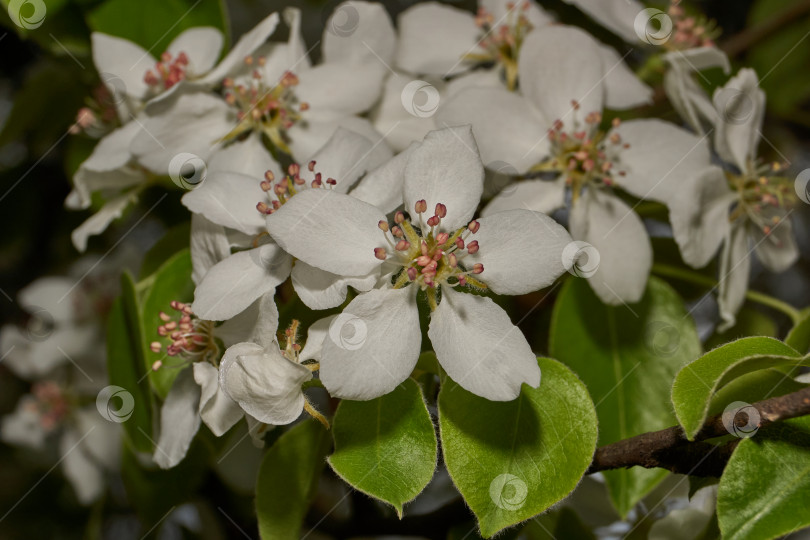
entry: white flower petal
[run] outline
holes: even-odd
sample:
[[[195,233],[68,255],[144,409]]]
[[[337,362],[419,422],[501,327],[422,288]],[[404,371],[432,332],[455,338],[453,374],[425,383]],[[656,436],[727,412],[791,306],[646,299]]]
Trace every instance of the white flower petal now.
[[[639,39],[635,31],[634,22],[638,14],[644,9],[644,5],[635,0],[563,0],[567,3],[575,5],[582,11],[629,43],[636,43]]]
[[[266,226],[272,238],[286,251],[294,257],[323,270],[344,276],[361,276],[370,273],[381,263],[375,256],[374,248],[388,246],[377,224],[387,218],[378,208],[348,196],[323,189],[308,189],[295,195],[277,211],[267,217]]]
[[[19,291],[17,298],[19,305],[28,312],[32,314],[44,310],[49,318],[58,324],[70,322],[76,318],[76,314],[74,300],[68,296],[76,289],[78,284],[75,280],[64,277],[46,276],[35,280]],[[77,296],[83,293],[76,291]]]
[[[307,360],[315,360],[320,362],[323,348],[323,344],[328,335],[329,329],[333,320],[338,316],[333,315],[318,320],[309,327],[307,331],[307,337],[305,345],[299,356],[299,361],[303,362]]]
[[[36,398],[28,394],[21,397],[17,403],[13,412],[4,414],[0,421],[0,438],[4,443],[17,446],[22,446],[36,450],[44,450],[46,439],[48,434],[42,424],[40,415],[37,409],[38,404]]]
[[[516,17],[518,14],[526,17],[533,27],[536,28],[554,23],[555,21],[552,15],[542,9],[535,1],[531,0],[524,2],[514,2],[511,0],[479,0],[479,7],[484,9],[493,16],[496,27],[507,23],[507,19]]]
[[[223,44],[223,37],[220,31],[212,27],[193,27],[184,31],[174,39],[166,50],[174,57],[182,52],[186,54],[189,62],[186,72],[193,76],[201,76],[212,69],[219,57]]]
[[[289,145],[294,159],[301,164],[305,163],[323,147],[338,128],[345,128],[366,138],[373,143],[372,150],[364,160],[364,164],[370,169],[380,165],[393,156],[393,154],[381,135],[367,119],[354,116],[345,116],[335,120],[326,120],[307,118],[306,123],[299,123],[290,128],[287,132],[291,140]]]
[[[399,41],[396,58],[397,67],[410,73],[434,75],[444,77],[464,71],[469,67],[463,62],[464,55],[475,52],[480,30],[476,25],[473,14],[454,7],[443,5],[436,2],[424,2],[411,7],[402,12],[398,18]]]
[[[289,276],[292,260],[277,244],[271,243],[231,255],[210,269],[196,289],[192,309],[201,319],[214,321],[227,320],[243,311],[258,298],[267,292],[272,290]]]
[[[137,122],[128,122],[100,139],[90,156],[82,163],[81,167],[87,169],[94,171],[112,171],[123,167],[129,163],[131,155],[129,150],[131,142],[141,129]]]
[[[312,378],[312,373],[305,367],[291,361],[282,355],[277,346],[265,348],[253,343],[240,343],[231,347],[225,352],[220,365],[220,385],[225,393],[249,415],[266,424],[281,425],[288,424],[295,420],[302,412],[305,399],[300,385]]]
[[[427,203],[427,219],[434,214],[436,204],[440,203],[446,205],[447,215],[442,220],[439,228],[446,231],[453,231],[467,224],[475,213],[483,191],[484,170],[470,125],[433,131],[427,135],[420,146],[413,151],[406,165],[403,197],[406,209],[412,213],[416,202],[424,199]]]
[[[114,196],[129,188],[146,182],[146,175],[143,171],[129,166],[118,169],[106,171],[91,170],[81,166],[74,175],[73,180],[74,188],[65,200],[65,206],[72,210],[82,210],[87,209],[91,206],[93,193],[99,193],[103,196]]]
[[[307,307],[317,310],[328,309],[338,306],[345,301],[349,285],[361,292],[369,291],[377,282],[380,272],[378,267],[368,275],[359,277],[342,277],[309,265],[299,260],[295,264],[291,273],[292,281],[296,292]]]
[[[315,177],[315,173],[320,172],[324,183],[328,178],[336,179],[337,183],[333,189],[340,193],[346,193],[366,171],[368,166],[368,160],[372,150],[372,142],[364,136],[339,126],[327,142],[311,159],[316,162],[314,172],[310,172],[307,167],[302,164],[301,177],[309,185]]]
[[[710,167],[701,173],[684,179],[667,202],[674,237],[679,247],[684,261],[692,267],[703,268],[717,252],[722,242],[729,234],[729,212],[736,195],[729,190],[727,180],[723,171],[717,167]]]
[[[175,156],[182,153],[194,154],[206,162],[217,146],[218,140],[229,133],[236,124],[232,108],[216,95],[186,87],[185,90],[174,92],[172,96],[157,102],[152,101],[146,110],[147,116],[142,125],[142,131],[132,140],[131,151],[141,165],[158,175],[168,175],[170,163]]]
[[[653,90],[639,79],[636,75],[625,63],[622,57],[611,47],[598,43],[597,47],[602,58],[605,77],[605,106],[612,109],[623,110],[638,107],[652,103],[653,97]]]
[[[305,116],[325,120],[335,119],[343,116],[361,113],[369,109],[378,99],[382,90],[383,78],[385,74],[378,66],[369,63],[358,65],[347,62],[322,64],[302,72],[298,75],[299,83],[294,90],[297,97],[301,102],[305,102],[310,106]]]
[[[525,294],[551,285],[566,269],[563,264],[563,250],[572,240],[566,229],[545,214],[523,209],[516,209],[492,214],[479,219],[480,229],[469,240],[478,240],[480,248],[478,252],[465,258],[464,263],[468,269],[475,263],[482,263],[485,270],[478,276],[494,293],[513,295]]]
[[[488,167],[492,164],[505,164],[515,170],[515,174],[523,174],[548,154],[549,144],[547,133],[550,123],[544,120],[538,111],[524,98],[503,88],[468,88],[449,99],[441,107],[436,119],[440,125],[454,126],[471,124],[482,160]]]
[[[201,214],[192,213],[191,220],[190,251],[192,262],[192,280],[197,286],[210,268],[231,255],[230,247],[224,227],[211,222]]]
[[[445,85],[440,81],[423,81],[427,84],[417,83],[418,91],[414,93],[411,86],[406,92],[406,86],[420,80],[403,73],[396,73],[388,76],[384,84],[382,95],[379,103],[372,112],[374,127],[385,136],[385,140],[397,151],[405,150],[411,143],[421,141],[428,132],[437,129],[435,110],[441,107],[445,98]],[[409,110],[403,104],[403,97],[412,99],[414,106]]]
[[[716,90],[713,97],[713,102],[718,112],[718,119],[715,135],[715,144],[717,152],[724,160],[737,166],[741,171],[746,172],[749,167],[749,161],[756,157],[764,115],[766,95],[759,87],[758,77],[752,69],[744,68],[723,87]]]
[[[144,81],[144,74],[153,68],[156,61],[149,52],[138,45],[128,40],[94,31],[91,35],[93,61],[99,73],[116,98],[120,97],[121,92],[138,99],[142,99],[146,94],[149,88]]]
[[[88,505],[100,496],[104,490],[105,482],[102,470],[85,449],[83,437],[88,434],[74,429],[67,429],[62,436],[59,443],[59,451],[62,458],[61,463],[64,474],[75,490],[77,498],[81,504]]]
[[[490,216],[500,212],[516,209],[522,209],[549,214],[564,206],[565,190],[565,182],[562,178],[554,181],[538,180],[528,180],[513,182],[501,190],[487,205],[481,212],[481,216]]]
[[[407,287],[403,289],[375,289],[357,296],[331,324],[327,337],[324,341],[320,369],[320,378],[332,397],[356,400],[369,400],[391,392],[409,376],[417,362],[421,345],[421,331],[414,287]]]
[[[183,369],[175,380],[161,408],[160,423],[160,433],[153,456],[153,459],[158,466],[164,469],[172,468],[183,460],[200,425],[199,405],[201,393],[200,386],[195,382],[192,369]]]
[[[619,186],[639,198],[666,201],[670,198],[673,190],[677,190],[685,180],[698,174],[711,164],[710,150],[707,137],[699,137],[673,124],[656,119],[642,119],[625,122],[611,132],[619,134],[624,144],[629,144],[629,148],[622,148],[618,153],[620,162],[614,166],[625,172],[625,176],[616,177],[616,181]]]
[[[248,32],[242,36],[221,62],[200,81],[204,84],[217,84],[225,77],[232,74],[235,70],[242,66],[245,57],[250,55],[274,33],[279,21],[279,17],[277,13],[272,13],[264,19],[256,26]]]
[[[183,195],[182,202],[191,212],[203,215],[209,220],[216,224],[254,236],[264,231],[264,217],[256,208],[257,203],[267,201],[267,194],[261,190],[259,178],[238,173],[222,172],[216,172],[209,175],[201,185]]]
[[[521,90],[524,96],[539,109],[543,116],[551,121],[559,119],[570,126],[575,113],[572,100],[579,102],[581,115],[602,111],[605,95],[604,66],[597,42],[585,32],[575,27],[563,26],[549,26],[532,31],[526,38],[522,46],[519,62],[519,74]]]
[[[207,166],[208,177],[217,172],[231,172],[240,173],[254,178],[257,184],[261,181],[268,170],[272,171],[278,178],[282,171],[281,167],[266,148],[258,134],[252,134],[241,141],[235,141],[220,149],[212,156]]]
[[[367,62],[384,71],[391,65],[396,47],[396,34],[391,20],[384,6],[378,3],[353,0],[339,4],[326,22],[322,40],[323,61],[326,63],[347,62],[358,64]]]
[[[413,142],[408,148],[387,162],[368,173],[355,187],[350,193],[352,197],[376,206],[387,215],[402,205],[402,194],[404,183],[404,173],[407,162],[414,149],[419,145]]]
[[[745,225],[740,223],[735,223],[731,228],[721,252],[719,269],[718,304],[722,321],[718,326],[718,331],[723,332],[736,324],[736,315],[744,303],[750,275],[750,255],[748,237]]]
[[[264,294],[243,311],[226,321],[215,329],[215,335],[222,340],[226,348],[241,342],[248,342],[255,343],[264,347],[269,347],[275,343],[279,320],[278,310],[275,301],[274,290]]]
[[[688,69],[678,64],[674,64],[670,69],[665,72],[663,82],[665,91],[671,103],[680,116],[693,130],[702,135],[706,132],[704,124],[715,125],[718,117],[717,112],[705,90],[696,82]]]
[[[76,249],[80,252],[85,252],[89,237],[99,234],[106,230],[111,222],[121,217],[124,211],[130,204],[135,202],[135,196],[130,194],[124,194],[108,201],[94,214],[71,232],[71,239]]]
[[[773,227],[767,238],[760,229],[754,229],[755,250],[758,258],[768,270],[777,273],[785,271],[797,261],[799,256],[798,249],[793,233],[790,218],[786,217]]]
[[[199,406],[199,413],[202,420],[215,436],[220,437],[233,427],[243,416],[242,409],[222,391],[219,385],[219,370],[212,365],[204,362],[197,362],[192,365],[195,382],[201,386],[201,394]]]
[[[521,331],[512,324],[506,312],[490,299],[444,287],[441,302],[432,315],[428,334],[440,363],[450,377],[466,390],[493,401],[509,401],[518,397],[523,383],[536,388],[540,383],[541,375],[536,356],[531,350]]]
[[[588,279],[591,286],[602,301],[610,305],[618,305],[622,303],[634,303],[640,300],[645,290],[652,262],[652,250],[649,238],[641,220],[633,210],[617,197],[609,193],[602,193],[594,189],[588,189],[572,209],[570,217],[570,229],[574,239],[586,242],[596,249],[599,255],[598,268]]]

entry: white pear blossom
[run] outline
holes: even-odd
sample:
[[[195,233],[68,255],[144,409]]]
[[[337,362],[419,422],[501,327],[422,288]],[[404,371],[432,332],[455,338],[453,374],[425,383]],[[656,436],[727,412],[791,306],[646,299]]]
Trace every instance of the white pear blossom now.
[[[493,400],[511,400],[518,396],[523,382],[535,387],[541,382],[536,359],[523,335],[492,300],[471,291],[488,290],[500,294],[524,294],[550,285],[564,270],[561,253],[571,239],[565,230],[545,215],[521,209],[473,220],[483,188],[484,170],[469,126],[432,132],[410,151],[403,168],[402,201],[411,218],[397,212],[390,226],[383,209],[334,191],[309,190],[296,196],[266,219],[269,233],[288,253],[312,266],[342,276],[363,276],[378,269],[388,277],[380,286],[357,296],[332,323],[330,338],[324,341],[319,377],[334,397],[366,400],[388,393],[411,374],[422,347],[416,293],[423,293],[432,311],[429,336],[445,372],[465,389]],[[365,328],[365,340],[344,342],[342,333],[344,325]]]
[[[778,164],[764,164],[758,157],[757,150],[762,136],[761,130],[765,109],[765,94],[759,87],[757,75],[752,69],[743,69],[722,88],[714,93],[714,104],[717,120],[714,145],[723,163],[723,168],[712,166],[691,177],[688,182],[659,195],[669,206],[674,235],[685,261],[693,267],[704,267],[722,245],[719,274],[718,299],[722,320],[721,331],[732,326],[743,303],[749,280],[752,252],[772,272],[783,272],[798,259],[798,248],[792,233],[790,218],[791,208],[796,199],[792,180],[778,176],[783,167]]]
[[[273,13],[242,37],[217,66],[224,38],[219,30],[209,27],[195,27],[182,32],[168,47],[158,60],[140,46],[125,39],[96,32],[91,35],[93,59],[106,91],[100,101],[103,108],[114,109],[120,126],[101,138],[90,157],[80,165],[73,179],[74,188],[66,200],[66,207],[77,210],[90,208],[92,194],[99,192],[105,197],[105,204],[72,233],[73,244],[80,251],[84,251],[89,237],[102,232],[132,204],[149,181],[149,174],[133,160],[130,148],[145,119],[141,113],[148,101],[164,97],[176,91],[182,82],[210,88],[243,64],[243,59],[268,39],[278,25],[278,14]],[[105,110],[95,112],[89,108],[79,110],[76,125],[91,133],[105,128],[98,123],[107,116]]]
[[[314,309],[324,309],[336,306],[344,301],[349,286],[362,290],[369,290],[379,278],[373,274],[346,279],[314,268],[301,261],[296,261],[267,235],[265,217],[302,191],[319,188],[346,194],[373,163],[373,143],[354,132],[338,128],[328,142],[312,157],[305,167],[294,165],[283,175],[275,165],[256,175],[256,170],[269,163],[243,168],[242,172],[216,170],[204,184],[183,196],[183,203],[192,211],[221,226],[236,230],[255,239],[249,249],[239,251],[222,259],[208,269],[197,285],[193,310],[206,320],[227,320],[241,312],[261,295],[271,292],[291,275],[296,290],[305,304]],[[382,204],[387,193],[386,188],[370,191],[367,186],[382,183],[389,178],[382,169],[378,172],[371,172],[357,187],[365,186],[357,195]]]
[[[485,162],[507,162],[519,174],[534,172],[554,175],[554,180],[527,180],[508,187],[490,202],[482,215],[519,208],[549,213],[566,205],[566,193],[571,190],[569,227],[574,238],[591,245],[599,252],[601,262],[588,281],[604,303],[637,302],[643,294],[652,261],[652,249],[642,221],[614,191],[618,187],[639,198],[655,197],[655,193],[707,167],[710,162],[708,143],[675,126],[659,120],[614,121],[610,130],[601,131],[602,110],[610,101],[611,89],[604,84],[607,69],[592,38],[576,28],[557,26],[534,31],[522,45],[529,60],[520,63],[521,95],[498,89],[464,89],[440,111],[441,121],[453,126],[471,121]]]
[[[206,91],[189,84],[165,98],[151,103],[146,107],[143,128],[132,142],[131,150],[141,165],[157,174],[166,174],[174,158],[181,153],[189,153],[208,163],[218,151],[245,135],[264,137],[276,151],[291,154],[298,162],[311,155],[327,141],[337,128],[342,126],[376,141],[379,136],[368,121],[354,116],[369,109],[379,97],[383,76],[380,67],[342,56],[330,55],[319,66],[311,66],[300,36],[300,13],[291,7],[286,13],[291,29],[289,42],[274,44],[244,59],[243,74],[222,79],[222,93]],[[390,150],[382,143],[374,146],[374,151],[384,159],[390,157]]]

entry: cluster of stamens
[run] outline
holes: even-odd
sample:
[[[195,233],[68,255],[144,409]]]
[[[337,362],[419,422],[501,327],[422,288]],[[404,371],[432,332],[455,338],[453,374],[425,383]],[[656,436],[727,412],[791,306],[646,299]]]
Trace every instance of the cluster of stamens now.
[[[111,92],[103,83],[93,89],[92,94],[92,98],[88,100],[88,105],[80,108],[77,112],[74,124],[70,127],[69,132],[75,135],[83,132],[92,137],[100,137],[107,133],[116,127],[118,120],[114,99]]]
[[[715,45],[714,40],[720,35],[720,30],[714,21],[710,21],[703,16],[697,17],[687,15],[684,10],[680,5],[680,0],[672,0],[667,12],[674,26],[674,32],[671,38],[667,43],[668,47],[673,49],[682,50],[700,47],[710,47]]]
[[[483,36],[478,43],[481,51],[464,55],[467,61],[478,63],[500,63],[503,67],[508,89],[516,90],[518,70],[517,66],[519,51],[526,35],[534,28],[524,13],[530,8],[528,1],[523,1],[518,8],[514,3],[507,4],[508,11],[505,23],[494,29],[492,25],[496,22],[493,15],[484,8],[480,7],[475,19],[476,25],[481,29]]]
[[[193,313],[190,305],[177,301],[172,301],[169,306],[177,313],[173,316],[161,311],[159,316],[162,323],[157,330],[158,335],[170,342],[166,347],[166,354],[170,357],[178,356],[188,361],[204,360],[213,362],[219,355],[219,349],[213,336],[214,322],[198,319]],[[163,344],[159,341],[153,341],[150,345],[150,349],[157,354],[163,350]],[[159,360],[152,365],[152,369],[156,371],[162,367],[163,362]]]
[[[57,383],[53,381],[44,381],[33,384],[32,393],[34,400],[26,403],[26,406],[32,408],[39,418],[41,427],[46,431],[50,431],[56,428],[67,415],[70,409],[70,401]]]
[[[556,120],[548,132],[548,137],[551,144],[551,158],[535,167],[535,172],[552,171],[565,175],[567,185],[571,186],[575,199],[582,187],[589,183],[610,186],[614,185],[616,176],[625,176],[626,172],[619,169],[619,163],[616,159],[622,149],[627,149],[630,145],[624,142],[619,134],[615,131],[609,135],[600,131],[598,127],[602,120],[601,113],[591,112],[585,118],[584,124],[574,121],[573,129],[568,130],[562,120]],[[614,128],[620,125],[620,119],[614,119],[612,124]],[[575,110],[579,110],[579,105],[575,100],[572,104]]]
[[[262,215],[269,215],[275,212],[293,196],[301,190],[307,188],[307,181],[300,176],[301,168],[299,164],[294,163],[288,166],[287,174],[283,178],[276,180],[274,173],[270,170],[266,171],[264,180],[260,181],[260,187],[267,195],[268,202],[261,201],[255,206]],[[324,180],[321,173],[315,171],[316,162],[313,160],[308,163],[307,168],[314,175],[314,179],[309,182],[309,188],[333,188],[338,181],[330,177]]]
[[[277,148],[289,154],[290,151],[286,143],[286,131],[302,120],[301,113],[309,108],[308,103],[298,101],[293,89],[299,82],[298,77],[290,71],[285,72],[278,84],[272,87],[265,83],[261,69],[265,64],[264,56],[255,58],[249,56],[244,59],[247,66],[257,65],[258,69],[253,69],[249,84],[236,84],[233,79],[227,78],[223,81],[226,102],[236,108],[239,125],[223,139],[229,140],[248,130],[263,131]]]
[[[737,204],[730,216],[730,221],[734,221],[740,218],[746,218],[757,227],[774,242],[779,245],[779,239],[770,235],[773,230],[787,215],[797,200],[793,184],[789,179],[777,175],[785,167],[779,163],[752,165],[749,171],[739,175],[728,172],[726,174],[730,187],[738,193],[739,197]]]
[[[154,92],[158,92],[169,89],[186,78],[186,71],[190,62],[185,52],[181,52],[174,56],[167,51],[161,55],[160,59],[155,65],[154,69],[147,71],[144,76],[144,81]]]
[[[479,251],[478,240],[469,241],[470,235],[476,233],[480,226],[476,220],[452,233],[439,232],[439,227],[447,212],[446,206],[440,203],[436,205],[434,215],[425,220],[427,205],[425,200],[416,201],[414,210],[419,219],[419,224],[416,228],[402,211],[396,212],[392,227],[385,221],[380,221],[378,225],[383,232],[390,249],[382,248],[375,248],[374,253],[378,259],[395,263],[401,266],[403,270],[399,273],[394,284],[394,288],[400,288],[412,283],[416,284],[420,289],[434,291],[440,284],[453,287],[470,285],[485,290],[486,285],[472,276],[482,273],[484,269],[483,264],[475,263],[467,268],[464,263],[464,258]]]

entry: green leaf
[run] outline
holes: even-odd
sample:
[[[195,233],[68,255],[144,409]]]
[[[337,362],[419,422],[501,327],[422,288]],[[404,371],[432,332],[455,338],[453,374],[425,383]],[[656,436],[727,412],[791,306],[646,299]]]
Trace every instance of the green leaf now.
[[[810,417],[802,417],[771,425],[758,431],[755,436],[742,440],[727,464],[719,484],[717,509],[720,528],[726,540],[749,539],[768,539],[782,536],[810,525],[810,421]]]
[[[741,339],[712,350],[685,367],[678,373],[672,387],[672,401],[678,421],[682,426],[688,439],[692,440],[701,428],[707,416],[712,396],[722,387],[741,375],[768,368],[790,367],[806,364],[799,353],[789,346],[773,338],[761,337],[750,337]]]
[[[417,496],[429,483],[436,467],[437,453],[437,441],[433,424],[419,388],[415,381],[408,379],[390,393],[369,401],[341,401],[335,414],[332,427],[336,451],[329,457],[328,462],[338,475],[355,488],[362,492],[391,504],[402,518],[402,506]]]
[[[456,486],[478,519],[482,536],[490,537],[499,531],[541,513],[564,498],[575,488],[591,462],[597,439],[597,420],[593,404],[584,384],[568,368],[555,360],[539,357],[542,379],[539,388],[534,389],[524,385],[518,398],[510,402],[493,402],[468,392],[446,377],[439,396],[439,420],[445,464]]]
[[[792,347],[801,353],[806,354],[810,353],[810,310],[806,310],[801,321],[792,328],[785,339],[785,343]]]
[[[130,274],[125,272],[122,276],[122,294],[114,303],[108,316],[107,343],[107,362],[110,384],[122,388],[133,397],[131,416],[123,422],[124,430],[134,449],[141,452],[151,453],[153,447],[152,436],[152,424],[153,404],[144,362],[144,353],[140,313],[135,292],[135,286]],[[121,406],[111,401],[109,405],[112,416],[121,416],[114,412]],[[124,400],[123,405],[126,405],[128,400]]]
[[[136,2],[129,0],[108,0],[87,15],[88,23],[92,30],[124,38],[136,43],[157,57],[165,50],[171,41],[186,29],[199,26],[210,26],[218,29],[226,35],[228,26],[224,4],[219,0],[140,0]]]
[[[711,349],[740,338],[752,336],[778,337],[779,333],[776,323],[769,317],[763,313],[755,309],[744,306],[738,313],[735,325],[724,332],[720,333],[715,333],[704,345],[706,349]]]
[[[157,332],[157,328],[162,322],[159,317],[159,312],[164,311],[171,315],[176,313],[170,307],[171,300],[186,302],[192,299],[194,287],[191,278],[192,267],[189,249],[185,249],[177,253],[169,259],[149,278],[151,285],[144,293],[142,322],[145,333],[143,346],[145,353],[144,367],[149,371],[149,377],[157,394],[164,400],[179,370],[175,369],[160,369],[155,371],[150,368],[157,360],[165,363],[170,360],[165,351],[165,347],[157,354],[148,347],[150,342],[161,339]]]
[[[563,288],[557,300],[552,320],[550,348],[551,354],[573,369],[583,380],[595,402],[599,421],[599,445],[605,445],[643,433],[666,428],[676,423],[668,397],[673,379],[679,368],[700,355],[700,343],[692,320],[687,314],[677,293],[662,280],[651,276],[644,296],[640,302],[631,306],[607,306],[598,299],[585,279],[570,280]],[[637,468],[606,471],[605,475],[611,499],[622,517],[669,473],[662,471]]]
[[[300,539],[300,530],[310,502],[316,490],[318,481],[330,446],[330,436],[323,426],[312,418],[298,424],[282,435],[267,452],[264,458],[257,478],[256,495],[256,510],[260,535],[264,540]]]
[[[733,380],[718,390],[712,398],[708,412],[708,416],[720,413],[731,403],[738,401],[751,403],[796,392],[808,386],[795,380],[801,368],[778,369],[770,368],[745,374]]]

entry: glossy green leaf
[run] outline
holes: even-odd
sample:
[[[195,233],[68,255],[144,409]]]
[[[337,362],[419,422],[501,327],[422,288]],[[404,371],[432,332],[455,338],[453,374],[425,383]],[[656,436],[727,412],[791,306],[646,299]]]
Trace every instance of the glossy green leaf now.
[[[810,310],[806,310],[804,316],[800,322],[793,327],[785,339],[785,343],[792,347],[801,353],[806,354],[810,353]]]
[[[708,412],[708,416],[721,413],[731,403],[738,401],[751,403],[795,392],[807,387],[809,385],[798,382],[793,378],[800,374],[800,367],[778,369],[770,368],[745,374],[731,381],[717,391],[712,398]]]
[[[335,444],[335,451],[329,458],[329,463],[338,475],[351,485],[362,492],[393,505],[401,518],[403,504],[415,498],[429,483],[435,470],[437,457],[437,441],[433,424],[419,388],[415,381],[408,379],[390,393],[369,401],[342,401],[336,411],[332,428]]]
[[[764,369],[804,365],[801,355],[789,346],[773,338],[761,337],[750,337],[741,339],[712,350],[683,368],[677,375],[672,387],[672,400],[677,418],[684,430],[687,437],[692,440],[702,426],[707,416],[712,397],[718,390],[732,380],[745,374]]]
[[[156,272],[170,258],[179,252],[189,247],[190,233],[190,221],[186,221],[171,228],[152,246],[146,254],[141,265],[139,276],[141,280],[147,278]]]
[[[170,308],[171,300],[177,300],[183,302],[192,300],[194,287],[191,277],[192,268],[189,250],[185,249],[177,253],[165,262],[147,281],[149,285],[143,295],[143,305],[142,322],[144,330],[145,367],[149,372],[149,377],[157,394],[164,400],[179,370],[175,369],[167,369],[151,370],[151,367],[157,360],[169,365],[173,360],[166,355],[166,340],[162,340],[164,348],[157,354],[148,347],[152,341],[161,341],[161,337],[157,333],[158,325],[163,324],[158,314],[163,311],[172,316],[177,316],[176,312]]]
[[[593,404],[584,384],[564,365],[552,359],[539,358],[542,378],[539,388],[534,389],[524,385],[518,398],[510,402],[493,402],[468,392],[446,377],[439,396],[439,420],[445,464],[455,484],[478,520],[482,536],[490,537],[499,531],[541,513],[564,498],[575,488],[590,464],[597,440],[597,419]]]
[[[258,475],[256,489],[256,510],[260,535],[264,540],[292,540],[300,538],[301,527],[311,500],[314,495],[330,446],[330,436],[326,429],[315,420],[309,419],[296,425],[281,436],[265,455]]]
[[[153,56],[158,57],[175,37],[188,28],[199,26],[212,26],[226,33],[228,26],[224,4],[219,0],[140,0],[136,2],[129,0],[107,0],[88,15],[88,23],[92,30],[124,38],[134,42],[151,52]]]
[[[121,282],[122,294],[114,303],[108,316],[107,337],[107,362],[110,385],[119,387],[132,396],[131,401],[118,391],[112,391],[108,407],[110,418],[116,421],[125,417],[131,411],[131,415],[122,422],[126,434],[134,449],[141,452],[151,453],[153,448],[152,435],[152,425],[153,403],[144,361],[143,335],[140,313],[135,292],[135,285],[129,273],[123,273]]]
[[[692,319],[688,316],[677,293],[662,280],[652,277],[642,300],[631,306],[606,306],[598,299],[585,279],[569,280],[559,295],[553,314],[550,346],[551,354],[573,369],[584,381],[595,402],[599,420],[599,445],[605,445],[643,433],[666,428],[676,423],[668,397],[674,376],[681,367],[700,356],[700,344]],[[666,476],[666,471],[637,468],[606,471],[605,476],[612,501],[622,517]]]
[[[810,421],[810,417],[802,417],[771,425],[758,431],[753,437],[742,440],[727,464],[719,484],[717,509],[720,528],[726,540],[756,539],[761,540],[779,537],[810,525]]]

